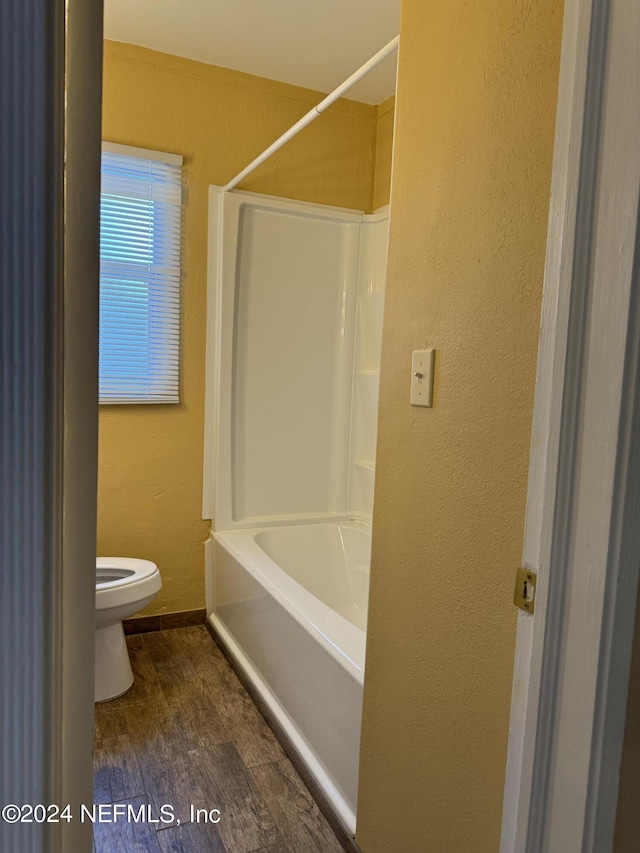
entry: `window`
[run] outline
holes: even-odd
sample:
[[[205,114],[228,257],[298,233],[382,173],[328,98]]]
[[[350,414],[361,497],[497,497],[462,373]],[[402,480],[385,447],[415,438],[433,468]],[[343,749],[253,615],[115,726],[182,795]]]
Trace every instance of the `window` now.
[[[181,156],[103,143],[101,175],[100,224],[100,283],[99,390],[101,403],[179,403],[180,250],[181,246]]]

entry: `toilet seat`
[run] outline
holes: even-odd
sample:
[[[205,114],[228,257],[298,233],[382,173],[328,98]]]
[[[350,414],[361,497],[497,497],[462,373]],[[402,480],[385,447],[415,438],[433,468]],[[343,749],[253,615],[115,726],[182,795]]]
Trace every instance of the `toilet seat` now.
[[[156,564],[148,560],[135,558],[115,557],[97,557],[96,562],[96,585],[102,589],[107,587],[111,588],[116,584],[123,585],[134,580],[131,576],[135,575],[135,580],[141,580],[152,575],[158,571]],[[109,580],[109,575],[119,576]]]
[[[96,611],[101,611],[135,602],[156,594],[161,587],[160,574],[156,564],[150,561],[136,558],[110,557],[102,557],[96,559]]]

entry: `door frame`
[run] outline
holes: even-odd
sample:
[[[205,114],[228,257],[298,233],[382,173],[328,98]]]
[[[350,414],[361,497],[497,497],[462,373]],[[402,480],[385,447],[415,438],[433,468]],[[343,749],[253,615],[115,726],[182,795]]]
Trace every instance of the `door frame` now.
[[[93,803],[93,758],[95,597],[98,457],[99,228],[102,100],[103,0],[64,0],[64,101],[59,106],[64,133],[64,150],[62,196],[62,303],[57,333],[59,337],[60,363],[56,392],[62,409],[57,451],[61,472],[60,502],[57,511],[62,559],[58,567],[59,598],[56,618],[58,625],[58,658],[52,671],[59,701],[57,740],[59,761],[56,798],[52,802],[71,803],[75,815],[79,805]],[[76,820],[51,826],[51,851],[92,851],[93,827]]]
[[[1,228],[4,238],[0,268],[0,357],[10,368],[0,372],[0,398],[4,406],[0,422],[0,602],[0,710],[4,739],[0,753],[0,805],[68,805],[71,817],[54,822],[0,822],[0,848],[7,853],[33,851],[90,853],[92,846],[92,825],[79,819],[80,806],[93,801],[93,640],[95,632],[95,558],[98,409],[97,383],[98,363],[99,192],[102,43],[102,0],[4,0],[0,5],[0,31],[11,33],[0,56]]]
[[[535,614],[518,614],[517,637],[500,853],[540,853],[562,849],[563,853],[604,853],[612,849],[639,574],[640,515],[640,250],[638,246],[640,162],[637,145],[640,131],[640,5],[619,0],[566,0],[563,36],[549,224],[522,564],[538,573]]]

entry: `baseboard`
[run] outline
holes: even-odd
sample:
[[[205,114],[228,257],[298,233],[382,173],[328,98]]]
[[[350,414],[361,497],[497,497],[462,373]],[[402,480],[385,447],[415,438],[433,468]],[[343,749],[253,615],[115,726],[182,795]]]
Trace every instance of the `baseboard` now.
[[[131,618],[123,621],[124,634],[128,635],[201,625],[206,623],[206,608],[190,610]]]
[[[213,640],[219,648],[249,694],[252,700],[269,726],[289,759],[302,779],[344,849],[348,853],[362,853],[354,838],[349,834],[322,790],[308,770],[306,765],[288,736],[263,699],[226,647],[209,620],[205,619],[205,625]]]

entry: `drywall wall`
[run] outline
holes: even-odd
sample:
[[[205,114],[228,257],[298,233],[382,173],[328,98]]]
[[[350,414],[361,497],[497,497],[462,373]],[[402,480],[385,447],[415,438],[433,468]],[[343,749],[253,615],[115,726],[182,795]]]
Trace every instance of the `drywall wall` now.
[[[144,557],[157,562],[163,574],[163,589],[147,612],[158,613],[204,607],[204,544],[210,524],[201,520],[207,249],[207,196],[209,184],[224,184],[322,98],[319,93],[121,43],[105,43],[103,138],[114,142],[183,154],[185,192],[182,293],[181,404],[177,406],[101,406],[100,415],[98,553]],[[369,211],[372,207],[377,111],[374,107],[342,99],[240,185],[242,189]]]
[[[373,195],[373,209],[376,210],[389,203],[390,197],[392,157],[395,105],[395,96],[391,96],[377,107],[376,148]]]
[[[560,0],[450,0],[446,3],[404,0],[401,26],[388,273],[383,341],[368,640],[363,720],[357,839],[364,853],[462,853],[494,853],[498,851],[515,642],[516,611],[512,603],[513,577],[521,556],[531,422],[548,211],[562,17]],[[434,406],[430,409],[409,407],[410,350],[436,347]]]

